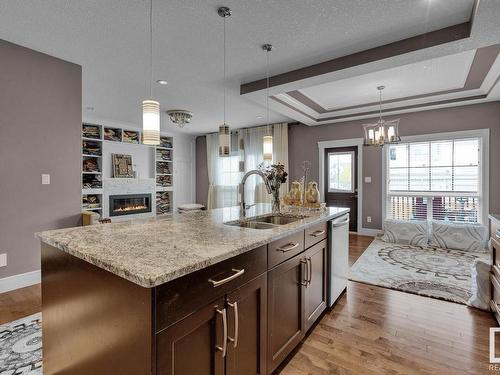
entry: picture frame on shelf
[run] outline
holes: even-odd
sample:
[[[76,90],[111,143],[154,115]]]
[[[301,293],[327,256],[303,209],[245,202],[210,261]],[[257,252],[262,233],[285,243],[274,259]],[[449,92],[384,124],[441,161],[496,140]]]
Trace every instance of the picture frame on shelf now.
[[[114,178],[134,178],[134,174],[132,160],[132,156],[123,154],[112,154],[112,169]]]

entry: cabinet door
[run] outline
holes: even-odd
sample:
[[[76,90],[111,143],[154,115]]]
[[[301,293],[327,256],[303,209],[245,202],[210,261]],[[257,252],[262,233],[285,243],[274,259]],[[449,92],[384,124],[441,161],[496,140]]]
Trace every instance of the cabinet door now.
[[[267,313],[267,275],[266,273],[247,283],[227,296],[228,326],[228,344],[226,362],[226,375],[266,375],[266,369]]]
[[[304,317],[304,276],[305,259],[303,255],[297,255],[269,271],[268,278],[268,373],[270,373],[277,367],[302,339],[304,335],[303,325],[305,320]]]
[[[327,298],[327,241],[323,240],[306,251],[305,255],[307,268],[305,274],[306,281],[305,294],[305,325],[304,329],[306,333],[326,308]]]
[[[227,330],[226,311],[223,297],[205,306],[189,316],[157,334],[157,375],[224,375],[225,360],[223,351],[225,347],[225,330]]]

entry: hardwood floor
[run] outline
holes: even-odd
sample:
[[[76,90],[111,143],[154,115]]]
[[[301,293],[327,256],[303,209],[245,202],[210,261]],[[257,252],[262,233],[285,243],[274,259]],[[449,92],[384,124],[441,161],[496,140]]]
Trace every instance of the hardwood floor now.
[[[479,374],[496,373],[489,370],[489,327],[497,326],[491,314],[461,305],[349,281],[347,293],[342,296],[331,311],[327,312],[308,336],[280,374],[284,375],[327,374]],[[372,241],[371,237],[358,236],[350,234],[350,266],[354,263]],[[496,346],[499,354],[500,345]]]
[[[349,282],[347,293],[343,295],[331,311],[327,312],[313,329],[280,373],[284,375],[327,374],[436,374],[493,374],[497,371],[489,371],[489,354],[488,350],[489,328],[497,325],[490,314],[461,305],[353,282]],[[0,324],[40,311],[40,286],[36,285],[0,295]],[[370,243],[373,238],[350,234],[350,266],[354,263]],[[500,344],[496,351],[500,354]]]
[[[39,284],[28,287],[19,289],[9,292],[0,294],[0,324],[15,320],[41,311],[41,288]]]

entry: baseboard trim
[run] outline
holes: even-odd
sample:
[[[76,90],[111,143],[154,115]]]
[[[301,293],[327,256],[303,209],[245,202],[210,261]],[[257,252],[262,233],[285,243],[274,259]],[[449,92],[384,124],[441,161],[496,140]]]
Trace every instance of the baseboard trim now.
[[[365,228],[361,228],[361,230],[357,232],[359,233],[357,234],[369,236],[374,236],[374,237],[378,235],[383,234],[383,231],[379,229]]]
[[[11,276],[0,279],[0,293],[3,293],[17,289],[33,285],[41,282],[41,273],[40,269],[35,271],[29,272],[21,274]]]

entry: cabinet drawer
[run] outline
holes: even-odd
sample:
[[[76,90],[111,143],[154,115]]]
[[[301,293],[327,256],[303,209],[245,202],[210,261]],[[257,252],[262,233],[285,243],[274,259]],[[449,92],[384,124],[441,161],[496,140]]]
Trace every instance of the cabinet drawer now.
[[[156,333],[196,311],[202,306],[232,291],[263,273],[267,271],[267,260],[266,245],[216,264],[156,287]]]
[[[316,225],[305,230],[305,247],[306,249],[312,246],[327,237],[327,223],[325,222]]]
[[[300,253],[304,250],[304,231],[300,231],[279,240],[274,241],[268,245],[268,267],[269,269]]]

